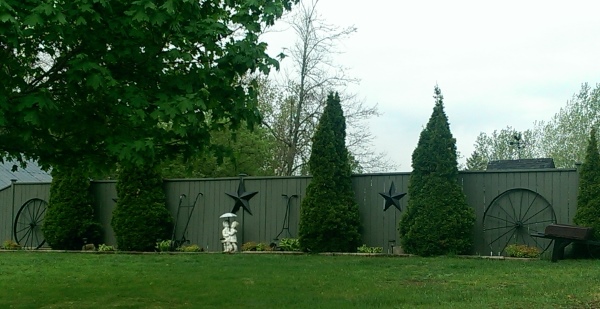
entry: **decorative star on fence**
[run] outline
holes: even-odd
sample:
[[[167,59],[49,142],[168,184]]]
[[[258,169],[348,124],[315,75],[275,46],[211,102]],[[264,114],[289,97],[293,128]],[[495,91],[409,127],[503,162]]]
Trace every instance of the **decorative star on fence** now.
[[[384,211],[386,211],[389,207],[393,205],[394,206],[400,211],[401,211],[401,206],[400,208],[399,200],[407,194],[405,193],[396,193],[395,190],[395,186],[393,180],[388,191],[389,192],[379,193],[385,200]]]
[[[236,193],[224,193],[234,199],[235,203],[231,213],[236,213],[241,208],[242,208],[251,215],[253,215],[249,207],[249,201],[252,197],[258,193],[258,191],[252,192],[246,192],[243,179],[241,179]]]

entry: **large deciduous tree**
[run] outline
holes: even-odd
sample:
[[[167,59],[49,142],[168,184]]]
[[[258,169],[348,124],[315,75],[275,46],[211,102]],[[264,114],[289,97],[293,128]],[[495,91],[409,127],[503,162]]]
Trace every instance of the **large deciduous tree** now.
[[[312,179],[307,189],[306,195],[302,202],[299,230],[299,239],[302,247],[313,252],[355,252],[360,242],[360,223],[358,206],[354,198],[352,186],[350,161],[345,142],[346,132],[346,125],[338,94],[329,93],[327,104],[320,119],[313,140],[309,166]]]
[[[536,143],[536,134],[531,130],[519,131],[508,125],[507,127],[499,131],[495,130],[490,134],[482,132],[477,137],[474,145],[475,150],[467,160],[467,170],[485,170],[489,161],[502,160],[512,160],[528,158],[534,158],[540,155]]]
[[[541,151],[545,156],[553,158],[556,166],[566,168],[573,168],[575,164],[583,161],[586,155],[589,128],[597,126],[600,122],[600,83],[593,88],[585,82],[578,93],[574,94],[572,98],[568,101],[565,106],[548,121],[543,121],[536,123],[535,129],[541,137],[537,144]]]
[[[96,167],[113,165],[116,161],[140,164],[178,153],[188,156],[210,145],[210,132],[226,127],[234,129],[243,123],[252,126],[260,121],[255,82],[245,82],[242,76],[254,72],[268,73],[278,62],[266,54],[266,44],[259,40],[259,35],[298,0],[166,1],[83,0],[63,1],[38,0],[30,1],[8,0],[0,2],[0,123],[0,155],[4,158],[35,158],[43,165],[88,164]]]
[[[282,62],[283,69],[277,82],[272,81],[265,86],[274,89],[277,94],[267,98],[271,103],[271,108],[265,111],[265,123],[278,143],[276,154],[276,175],[292,175],[307,174],[308,170],[306,166],[310,157],[311,139],[315,131],[320,116],[326,103],[326,97],[331,90],[344,88],[349,84],[358,83],[357,79],[348,76],[347,69],[335,61],[335,55],[339,53],[338,44],[357,30],[354,26],[343,28],[329,24],[317,11],[318,0],[300,4],[288,23],[296,38],[295,43],[284,51],[285,58]],[[385,154],[375,152],[371,146],[373,137],[364,121],[378,115],[376,106],[368,106],[349,92],[343,92],[341,95],[348,128],[347,146],[357,162],[356,167],[357,171],[386,171],[395,166],[386,160]]]
[[[593,89],[589,84],[583,83],[579,92],[574,94],[572,98],[568,100],[565,106],[548,121],[538,121],[533,124],[533,129],[518,132],[509,126],[499,132],[495,130],[492,134],[480,133],[475,143],[475,151],[467,162],[467,169],[480,169],[482,160],[505,160],[518,158],[515,144],[511,145],[515,134],[522,134],[522,139],[525,143],[525,147],[521,151],[521,158],[552,157],[557,168],[573,168],[576,163],[582,162],[585,157],[587,144],[587,133],[590,127],[597,126],[600,121],[600,83]]]
[[[212,151],[200,153],[186,159],[180,156],[174,159],[165,161],[161,165],[163,178],[187,178],[230,177],[237,176],[241,173],[254,176],[268,176],[273,175],[273,154],[274,142],[272,136],[262,127],[258,126],[251,130],[243,127],[239,128],[233,133],[236,138],[232,138],[230,130],[211,132],[211,140],[214,145]]]
[[[399,226],[399,230],[402,247],[406,252],[425,256],[447,254],[452,253],[457,254],[466,253],[471,249],[473,238],[472,231],[475,221],[473,210],[467,205],[465,196],[458,182],[458,176],[456,142],[452,135],[447,117],[444,111],[442,92],[436,84],[435,91],[435,105],[428,123],[421,133],[417,146],[412,155],[412,164],[413,170],[410,177],[408,190],[409,200],[406,212],[402,217]]]
[[[598,150],[598,144],[596,134],[596,130],[592,128],[588,141],[588,145],[586,151],[585,160],[580,167],[579,178],[579,184],[577,202],[577,210],[573,220],[578,225],[594,228],[594,239],[600,239],[600,154]]]

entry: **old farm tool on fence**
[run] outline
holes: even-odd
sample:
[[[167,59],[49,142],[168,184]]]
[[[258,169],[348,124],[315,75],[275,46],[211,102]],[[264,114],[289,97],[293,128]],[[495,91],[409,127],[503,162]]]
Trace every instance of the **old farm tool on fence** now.
[[[38,249],[44,245],[45,241],[42,230],[42,227],[47,207],[47,202],[38,198],[33,198],[24,203],[18,211],[14,222],[13,235],[17,243],[24,249]]]
[[[195,199],[194,199],[193,203],[184,205],[184,200],[188,199],[185,194],[181,194],[180,197],[172,233],[171,244],[172,249],[179,247],[190,240],[186,240],[186,233],[194,210],[198,200],[202,193],[198,193]],[[181,215],[181,211],[183,208],[187,209],[187,218],[185,224],[181,233],[181,237],[177,238],[177,229],[179,225],[179,220]]]
[[[299,197],[295,194],[289,196],[285,194],[281,194],[286,200],[286,211],[285,213],[283,225],[281,230],[278,235],[274,238],[275,241],[279,240],[279,236],[281,236],[284,231],[287,231],[287,233],[291,238],[292,236],[290,232],[289,233],[290,209],[290,202],[292,198],[294,198]]]
[[[548,224],[556,223],[557,219],[552,205],[540,194],[534,191],[524,188],[515,188],[505,191],[492,200],[492,201],[485,211],[483,218],[483,232],[485,241],[489,248],[491,255],[501,255],[509,244],[517,244],[537,247],[542,253],[550,246],[551,240],[531,237],[531,234],[542,232]]]

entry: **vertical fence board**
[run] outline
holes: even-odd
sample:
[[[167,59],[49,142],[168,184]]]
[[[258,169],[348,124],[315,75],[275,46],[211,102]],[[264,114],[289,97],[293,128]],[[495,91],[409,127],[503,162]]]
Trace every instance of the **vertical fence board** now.
[[[1,190],[0,191],[0,229],[0,241],[4,242],[4,241],[13,239],[12,233],[13,229],[13,223],[15,215],[12,200],[12,185]]]

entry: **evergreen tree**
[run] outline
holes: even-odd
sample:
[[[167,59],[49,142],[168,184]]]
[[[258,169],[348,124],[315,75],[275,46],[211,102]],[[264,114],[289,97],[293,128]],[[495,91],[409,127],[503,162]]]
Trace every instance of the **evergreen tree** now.
[[[360,242],[360,223],[358,205],[354,199],[354,193],[352,188],[350,159],[345,142],[346,134],[346,125],[338,94],[329,93],[327,103],[313,138],[312,150],[309,162],[309,168],[312,178],[302,203],[299,230],[299,239],[302,247],[313,252],[355,252]]]
[[[417,254],[422,256],[466,253],[471,249],[473,238],[472,231],[475,220],[473,210],[467,205],[465,196],[457,181],[458,175],[456,143],[451,133],[448,120],[444,110],[442,92],[436,84],[435,91],[435,106],[426,127],[421,133],[417,146],[412,155],[412,164],[413,170],[410,177],[408,193],[410,197],[406,212],[401,219],[399,227],[402,247],[408,253]]]
[[[486,170],[488,162],[486,158],[476,151],[474,151],[471,156],[471,157],[467,158],[466,163],[466,170],[475,171],[479,171]]]
[[[165,204],[166,197],[163,188],[163,181],[155,166],[139,166],[129,165],[121,168],[117,185],[118,202],[113,213],[112,224],[117,241],[117,245],[120,250],[133,251],[153,251],[158,240],[170,239],[173,226],[172,217]]]
[[[574,219],[575,224],[587,227],[594,227],[594,239],[600,239],[600,154],[598,151],[598,145],[596,135],[596,131],[593,127],[591,131],[589,141],[586,152],[585,159],[580,168],[579,177],[579,183],[577,203],[577,210]]]
[[[95,217],[90,189],[90,182],[85,173],[81,169],[68,167],[55,167],[52,172],[53,179],[50,190],[50,199],[47,211],[44,220],[43,231],[45,239],[52,249],[61,250],[81,250],[85,242],[98,245],[101,241],[101,226]]]

